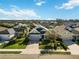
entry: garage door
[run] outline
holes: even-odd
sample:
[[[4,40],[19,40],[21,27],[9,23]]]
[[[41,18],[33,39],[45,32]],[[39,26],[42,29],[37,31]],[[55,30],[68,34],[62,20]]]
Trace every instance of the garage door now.
[[[30,40],[36,40],[36,41],[40,40],[42,36],[39,34],[30,34],[29,36]]]

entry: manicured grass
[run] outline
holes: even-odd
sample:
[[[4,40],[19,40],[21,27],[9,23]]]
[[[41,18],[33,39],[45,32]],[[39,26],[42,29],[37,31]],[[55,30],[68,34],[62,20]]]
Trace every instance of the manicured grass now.
[[[20,54],[22,52],[20,51],[0,51],[0,54]]]
[[[28,42],[23,42],[27,40],[27,37],[26,39],[24,38],[20,38],[15,40],[17,41],[14,43],[12,43],[12,42],[7,45],[5,43],[5,47],[4,44],[0,45],[0,48],[3,49],[22,49],[26,48],[27,44],[24,44]]]
[[[19,45],[17,42],[16,44],[10,45],[4,48],[5,49],[23,49],[27,46],[25,45]]]

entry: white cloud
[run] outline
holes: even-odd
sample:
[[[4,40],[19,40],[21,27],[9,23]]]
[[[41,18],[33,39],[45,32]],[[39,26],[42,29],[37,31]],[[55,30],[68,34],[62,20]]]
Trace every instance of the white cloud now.
[[[7,17],[12,18],[10,17],[17,18],[23,18],[21,19],[34,17],[39,17],[35,11],[31,9],[21,9],[13,7],[12,6],[10,10],[7,10],[0,8],[0,15],[4,16],[2,17]]]
[[[0,14],[2,14],[8,16],[16,16],[14,17],[23,16],[31,16],[29,17],[33,16],[36,17],[37,15],[33,10],[25,9],[18,9],[20,10],[12,8],[10,11],[7,11],[3,9],[0,9]]]
[[[37,3],[34,3],[38,6],[41,6],[46,3],[44,0],[33,0]]]
[[[39,1],[41,2],[37,2],[36,4],[37,6],[41,6],[46,3],[45,2],[45,1]]]
[[[58,7],[60,6],[55,6],[56,8],[61,9],[73,9],[75,7],[79,6],[79,0],[70,0],[66,3],[63,3],[62,6]]]

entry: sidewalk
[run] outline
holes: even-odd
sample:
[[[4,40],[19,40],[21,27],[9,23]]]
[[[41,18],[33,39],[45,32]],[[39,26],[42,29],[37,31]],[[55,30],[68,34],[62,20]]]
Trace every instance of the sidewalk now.
[[[0,51],[23,51],[25,49],[0,49]]]

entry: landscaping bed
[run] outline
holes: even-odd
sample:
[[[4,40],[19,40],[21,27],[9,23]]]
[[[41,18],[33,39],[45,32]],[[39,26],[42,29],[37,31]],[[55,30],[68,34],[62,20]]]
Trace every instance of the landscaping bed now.
[[[60,49],[67,50],[69,48],[61,41],[63,40],[55,40],[45,39],[42,41],[40,41],[39,46],[40,49],[50,49],[55,50]]]
[[[58,52],[54,51],[41,51],[41,54],[53,54],[64,55],[70,55],[72,53],[68,52],[64,52],[58,51],[60,52],[56,51]]]

